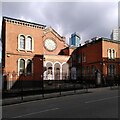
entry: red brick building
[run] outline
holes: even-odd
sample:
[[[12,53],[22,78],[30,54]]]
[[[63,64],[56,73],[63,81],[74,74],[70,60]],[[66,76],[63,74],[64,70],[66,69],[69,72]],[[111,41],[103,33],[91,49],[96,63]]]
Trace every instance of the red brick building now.
[[[60,36],[54,29],[50,27],[48,28],[44,25],[34,23],[16,19],[5,17],[3,17],[2,30],[2,59],[3,75],[5,79],[6,83],[6,88],[9,89],[13,87],[19,79],[21,80],[28,81],[28,80],[34,82],[38,80],[39,81],[45,79],[58,79],[60,80],[65,78],[68,77],[69,73],[69,67],[68,63],[67,63],[70,56],[69,55],[63,56],[65,55],[60,55],[62,49],[63,49],[69,46],[65,43],[65,37]],[[29,82],[29,84],[33,84],[31,83]]]
[[[107,39],[103,38],[96,40],[79,47],[72,46],[68,46],[65,42],[65,37],[59,35],[52,27],[48,27],[48,28],[44,25],[34,23],[16,19],[5,17],[3,17],[2,28],[2,55],[3,81],[3,85],[5,89],[10,89],[15,87],[20,80],[23,80],[25,86],[37,84],[39,88],[39,81],[46,80],[58,80],[71,79],[75,80],[79,78],[79,80],[86,80],[92,82],[96,81],[96,78],[99,85],[102,81],[103,77],[107,80],[113,79],[120,76],[120,42]]]
[[[120,76],[120,43],[119,41],[115,41],[110,39],[102,38],[97,39],[99,40],[94,40],[90,42],[89,42],[82,46],[77,48],[71,58],[73,62],[72,62],[74,67],[75,65],[77,73],[77,77],[91,82],[96,82],[97,84],[101,84],[103,81],[103,83],[108,82],[111,80],[114,80],[119,78]],[[101,76],[96,76],[96,72],[101,74],[99,75]]]

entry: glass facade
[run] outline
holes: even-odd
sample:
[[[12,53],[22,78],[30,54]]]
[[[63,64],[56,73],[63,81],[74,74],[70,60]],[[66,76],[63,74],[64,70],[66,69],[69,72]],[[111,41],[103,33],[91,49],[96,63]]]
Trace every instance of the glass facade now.
[[[74,46],[79,47],[80,43],[80,37],[77,33],[73,33],[72,35],[71,33],[70,44],[72,46]]]

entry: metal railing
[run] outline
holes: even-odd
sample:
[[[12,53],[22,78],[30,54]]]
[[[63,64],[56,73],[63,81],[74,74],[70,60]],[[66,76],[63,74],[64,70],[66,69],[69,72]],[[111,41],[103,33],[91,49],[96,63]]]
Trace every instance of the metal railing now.
[[[66,77],[62,77],[68,79],[58,80],[29,80],[25,79],[25,80],[19,78],[16,80],[13,79],[9,80],[3,80],[3,88],[2,97],[4,98],[15,97],[20,96],[22,100],[24,96],[40,94],[44,97],[45,94],[48,93],[59,92],[61,96],[61,92],[73,90],[75,94],[76,90],[83,90],[88,91],[88,89],[92,87],[96,87],[96,80],[95,76],[84,76],[80,77],[80,76],[75,80],[70,79],[68,76]],[[109,76],[108,75],[105,79],[104,77],[101,78],[102,82],[101,86],[111,86],[120,85],[120,76],[118,75],[117,75],[113,77]],[[6,75],[5,78],[3,76],[3,79],[5,79],[8,77]],[[19,76],[15,76],[13,77],[17,77]],[[7,75],[9,75],[8,73]]]
[[[45,94],[51,93],[55,93],[55,92],[59,93],[60,96],[62,94],[62,92],[69,91],[74,91],[75,94],[76,92],[76,90],[84,90],[86,92],[88,91],[87,84],[86,85],[83,81],[83,83],[80,83],[76,81],[70,80],[42,80],[44,81],[40,80],[41,81],[35,80],[30,80],[32,81],[24,80],[18,80],[16,84],[14,81],[15,86],[10,89],[6,90],[8,89],[3,89],[2,96],[4,100],[4,98],[17,97],[21,97],[21,99],[22,101],[24,96],[35,95],[42,95],[44,97]]]

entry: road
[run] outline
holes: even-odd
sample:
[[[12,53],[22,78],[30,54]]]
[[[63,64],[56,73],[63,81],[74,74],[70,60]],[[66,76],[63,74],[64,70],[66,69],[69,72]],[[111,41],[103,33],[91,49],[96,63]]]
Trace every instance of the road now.
[[[3,114],[2,118],[117,118],[118,116],[118,98],[119,98],[118,94],[118,90],[102,89],[97,90],[97,89],[89,93],[82,94],[78,94],[66,96],[59,97],[47,99],[40,100],[27,102],[18,104],[3,106],[2,111],[3,109]]]

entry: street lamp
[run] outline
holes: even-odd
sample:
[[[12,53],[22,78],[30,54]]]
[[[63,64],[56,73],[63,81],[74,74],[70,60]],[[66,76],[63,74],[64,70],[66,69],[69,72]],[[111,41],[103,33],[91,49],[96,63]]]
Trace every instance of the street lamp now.
[[[42,68],[43,66],[42,71],[41,77],[42,79],[42,96],[44,99],[44,69],[45,71],[44,64],[45,58],[43,54],[43,57],[39,59],[39,60],[43,62],[42,65],[43,63]]]

